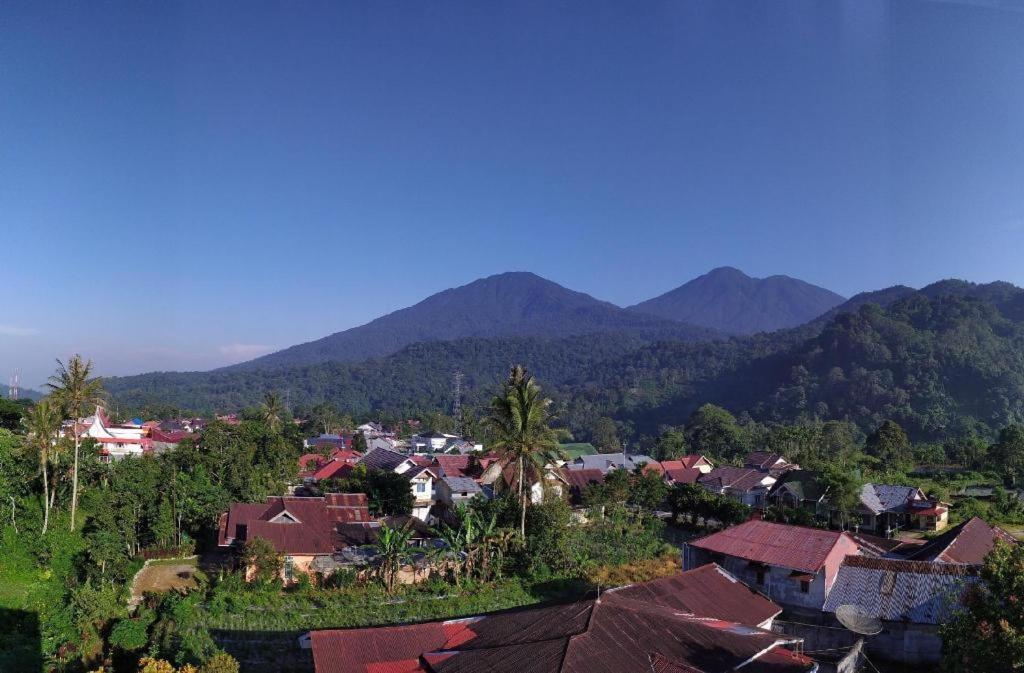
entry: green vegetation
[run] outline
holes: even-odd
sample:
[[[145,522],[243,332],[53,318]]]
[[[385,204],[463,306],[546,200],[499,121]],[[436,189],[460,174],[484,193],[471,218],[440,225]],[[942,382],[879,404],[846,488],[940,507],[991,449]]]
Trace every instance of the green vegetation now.
[[[972,586],[961,600],[963,608],[954,620],[940,628],[943,639],[944,669],[950,673],[1010,673],[1024,668],[1024,603],[1020,600],[1024,592],[1024,545],[1009,546],[1000,542],[986,560],[981,572],[981,582]]]

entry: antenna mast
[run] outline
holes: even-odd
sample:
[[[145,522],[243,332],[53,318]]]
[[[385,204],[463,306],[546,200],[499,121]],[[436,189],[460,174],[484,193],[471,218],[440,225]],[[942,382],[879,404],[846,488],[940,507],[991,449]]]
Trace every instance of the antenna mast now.
[[[20,393],[20,369],[15,369],[10,379],[9,392],[9,398],[13,400],[19,399]]]
[[[454,374],[454,400],[452,413],[457,423],[461,416],[461,398],[462,390],[463,372],[459,369],[457,369]]]

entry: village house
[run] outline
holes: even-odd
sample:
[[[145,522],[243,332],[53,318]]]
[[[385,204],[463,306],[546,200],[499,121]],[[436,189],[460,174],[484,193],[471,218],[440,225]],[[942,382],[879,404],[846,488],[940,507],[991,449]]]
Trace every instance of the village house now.
[[[778,506],[804,510],[820,516],[824,520],[828,515],[830,510],[827,500],[827,491],[818,472],[809,470],[794,469],[780,473],[766,496],[767,503]]]
[[[684,544],[683,567],[688,570],[710,563],[717,563],[748,585],[785,607],[815,614],[819,613],[835,580],[840,565],[847,556],[860,554],[860,547],[850,535],[844,532],[780,524],[758,520],[752,520]]]
[[[994,526],[977,517],[972,518],[950,529],[906,554],[905,558],[909,560],[926,561],[942,563],[973,565],[979,566],[983,564],[985,557],[999,541],[1009,544],[1017,544],[1016,538],[998,526]]]
[[[317,498],[271,496],[265,503],[235,503],[219,519],[218,546],[224,549],[240,549],[249,541],[258,537],[266,539],[284,559],[281,577],[287,584],[295,581],[299,572],[328,574],[343,564],[342,553],[348,547],[373,543],[379,525],[370,517],[366,495],[361,493],[331,494]],[[251,576],[252,569],[247,569],[247,578]]]
[[[433,431],[428,433],[414,435],[410,438],[409,443],[413,452],[437,453],[443,452],[448,444],[453,441],[461,439],[458,435],[444,433],[437,431]]]
[[[753,469],[728,466],[714,468],[710,471],[699,476],[697,483],[712,493],[729,496],[751,507],[764,507],[765,497],[769,489],[777,481],[769,474]]]
[[[823,608],[825,612],[833,614],[844,606],[855,606],[861,614],[881,621],[882,631],[866,640],[868,652],[874,657],[905,664],[922,665],[936,665],[941,661],[942,645],[938,627],[951,619],[959,604],[959,599],[966,587],[977,580],[977,568],[968,565],[848,556],[840,566],[836,579]]]
[[[437,502],[449,508],[454,508],[460,505],[467,505],[474,497],[485,494],[482,488],[475,480],[468,477],[451,477],[445,476],[438,479],[436,490]]]
[[[119,425],[111,423],[104,409],[97,405],[93,416],[77,421],[79,437],[94,439],[99,446],[99,462],[109,462],[122,459],[128,456],[139,456],[153,451],[153,441],[149,435],[150,429],[143,426],[141,422]],[[69,437],[73,431],[73,426],[67,426],[63,432]]]
[[[332,450],[346,450],[352,448],[352,439],[351,435],[328,434],[325,433],[315,437],[303,439],[303,445],[306,450]]]
[[[592,673],[596,671],[622,673],[681,673],[738,671],[744,673],[811,673],[817,669],[813,660],[789,648],[800,648],[801,639],[779,635],[761,627],[779,613],[779,606],[742,585],[714,567],[605,592],[597,599],[525,608],[445,621],[372,628],[314,631],[300,639],[300,646],[312,649],[315,673],[370,673],[381,670],[408,673],[468,673],[472,671],[529,671],[533,673]]]
[[[771,452],[759,452],[748,453],[744,461],[744,467],[754,469],[771,474],[776,477],[790,470],[800,469],[799,465],[791,463],[780,454]]]
[[[582,455],[565,464],[564,467],[571,470],[584,469],[598,469],[604,474],[613,469],[623,469],[633,472],[637,467],[656,462],[650,456],[620,452],[615,453],[588,455]]]
[[[367,451],[362,457],[358,459],[357,463],[365,465],[367,469],[376,469],[395,472],[401,474],[417,466],[417,461],[411,456],[394,451],[382,448],[377,448]]]
[[[427,466],[417,466],[404,474],[409,478],[414,499],[411,515],[416,519],[425,522],[429,521],[429,513],[437,498],[436,485],[439,480],[439,471],[435,468]]]
[[[914,529],[934,531],[944,529],[948,523],[948,508],[936,501],[927,498],[921,488],[869,483],[861,487],[860,500],[855,512],[860,518],[860,529],[883,537],[889,537],[902,529]]]

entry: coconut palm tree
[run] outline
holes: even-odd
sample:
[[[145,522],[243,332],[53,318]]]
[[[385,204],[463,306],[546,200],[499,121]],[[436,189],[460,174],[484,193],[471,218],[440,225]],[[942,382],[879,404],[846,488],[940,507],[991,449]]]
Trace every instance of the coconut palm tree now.
[[[517,487],[521,510],[520,535],[525,540],[525,514],[529,499],[526,485],[526,476],[540,480],[544,466],[558,457],[556,434],[549,425],[553,418],[549,410],[551,400],[542,396],[540,387],[521,364],[511,367],[509,378],[502,384],[501,392],[492,399],[489,416],[485,421],[490,428],[494,438],[493,449],[500,454],[503,465],[515,465],[518,474]]]
[[[84,360],[77,353],[69,359],[66,365],[58,359],[56,372],[46,384],[55,400],[72,421],[74,448],[73,479],[70,529],[74,531],[78,496],[78,479],[81,439],[78,419],[91,407],[102,403],[104,394],[100,378],[92,377],[93,365],[92,360]]]
[[[38,453],[44,492],[44,520],[42,528],[43,535],[47,532],[51,504],[49,479],[48,474],[55,441],[60,430],[61,420],[59,411],[48,399],[43,399],[28,411],[25,422],[32,445]]]
[[[263,421],[269,426],[272,431],[276,431],[281,422],[281,418],[283,413],[283,405],[280,396],[277,392],[267,392],[264,397],[264,401],[261,408],[261,416]]]

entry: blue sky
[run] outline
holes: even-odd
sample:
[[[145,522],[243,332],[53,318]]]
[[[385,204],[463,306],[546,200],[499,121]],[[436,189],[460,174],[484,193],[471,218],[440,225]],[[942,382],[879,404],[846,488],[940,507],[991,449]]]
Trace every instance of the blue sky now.
[[[448,287],[504,270],[529,270],[600,298],[627,305],[660,293],[718,265],[734,265],[755,276],[784,272],[848,295],[897,283],[919,286],[943,277],[1024,282],[1024,16],[1009,2],[783,2],[451,2],[2,3],[0,12],[0,376],[19,366],[27,384],[42,382],[54,359],[81,350],[106,374],[209,368],[354,326]]]

